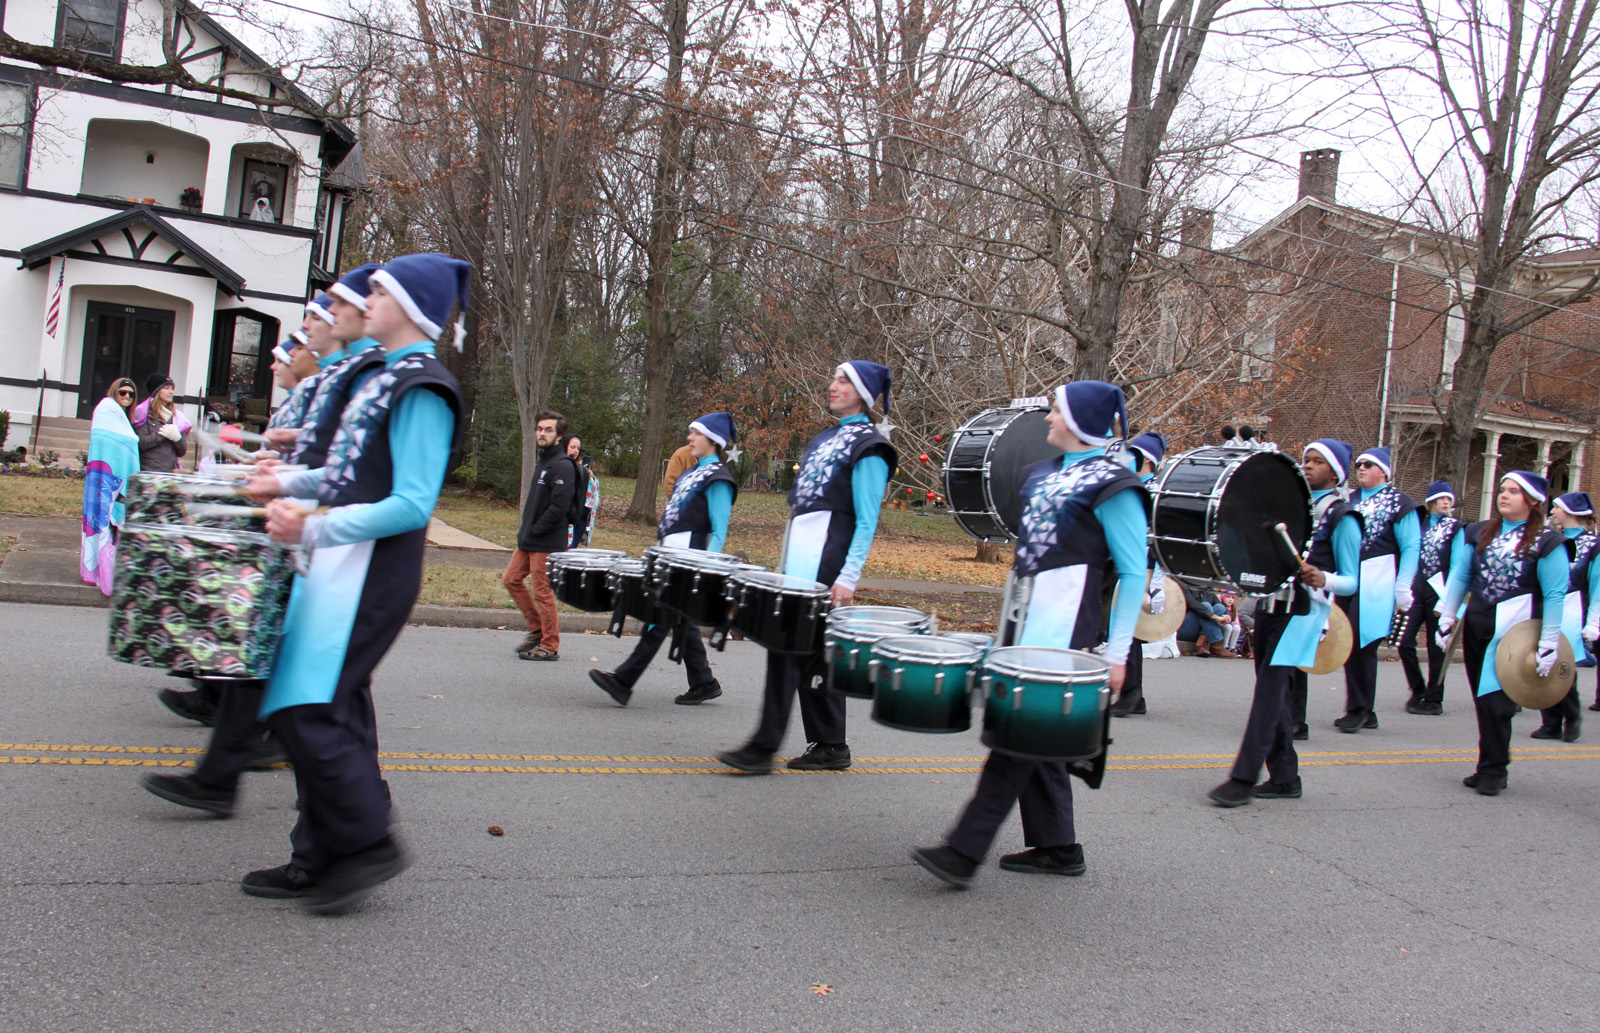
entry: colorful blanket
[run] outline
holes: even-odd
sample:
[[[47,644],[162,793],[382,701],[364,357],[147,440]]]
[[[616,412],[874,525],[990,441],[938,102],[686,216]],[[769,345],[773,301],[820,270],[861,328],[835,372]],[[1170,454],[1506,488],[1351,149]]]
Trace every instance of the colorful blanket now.
[[[140,469],[138,439],[123,410],[114,399],[106,398],[101,401],[93,412],[85,475],[80,573],[85,582],[96,585],[107,597],[112,594],[115,547],[112,528],[123,523],[125,511],[121,497],[128,478]]]

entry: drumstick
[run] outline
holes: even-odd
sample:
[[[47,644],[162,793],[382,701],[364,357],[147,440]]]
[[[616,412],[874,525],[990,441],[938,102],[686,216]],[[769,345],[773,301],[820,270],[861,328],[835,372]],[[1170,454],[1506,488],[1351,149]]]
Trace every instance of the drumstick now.
[[[1288,548],[1291,555],[1299,565],[1302,571],[1307,569],[1307,565],[1289,534],[1285,523],[1280,522],[1275,525],[1274,530]]]
[[[264,517],[268,514],[266,507],[199,503],[184,503],[183,508],[186,517],[192,520],[197,520],[232,517]],[[307,516],[325,512],[328,507],[321,506],[311,509],[300,508],[300,512]]]

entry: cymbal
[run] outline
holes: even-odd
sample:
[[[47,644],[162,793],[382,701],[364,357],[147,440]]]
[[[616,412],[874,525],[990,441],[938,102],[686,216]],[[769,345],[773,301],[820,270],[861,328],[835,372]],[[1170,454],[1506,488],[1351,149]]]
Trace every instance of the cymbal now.
[[[1321,675],[1331,674],[1343,667],[1351,654],[1353,643],[1353,631],[1347,615],[1335,604],[1330,611],[1327,629],[1318,646],[1313,665],[1300,668],[1312,674]]]
[[[1529,618],[1513,626],[1500,640],[1495,654],[1496,672],[1501,686],[1507,697],[1517,704],[1530,709],[1546,709],[1558,703],[1572,687],[1576,676],[1576,668],[1572,647],[1564,635],[1559,638],[1557,660],[1550,674],[1542,679],[1537,673],[1537,650],[1542,631],[1542,621]]]
[[[1185,611],[1185,606],[1181,588],[1176,580],[1158,569],[1148,572],[1145,599],[1141,602],[1140,613],[1134,632],[1134,637],[1143,642],[1156,642],[1175,634],[1183,622]],[[1148,608],[1148,588],[1156,575],[1165,578],[1164,596],[1165,601],[1162,613],[1153,615]]]

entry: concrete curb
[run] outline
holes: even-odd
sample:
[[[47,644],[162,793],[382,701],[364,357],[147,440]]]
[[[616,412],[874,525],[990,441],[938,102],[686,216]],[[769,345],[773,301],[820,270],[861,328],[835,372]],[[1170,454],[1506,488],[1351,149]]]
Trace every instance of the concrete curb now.
[[[108,608],[110,604],[109,598],[101,594],[98,588],[87,584],[78,585],[13,581],[0,580],[0,602]]]

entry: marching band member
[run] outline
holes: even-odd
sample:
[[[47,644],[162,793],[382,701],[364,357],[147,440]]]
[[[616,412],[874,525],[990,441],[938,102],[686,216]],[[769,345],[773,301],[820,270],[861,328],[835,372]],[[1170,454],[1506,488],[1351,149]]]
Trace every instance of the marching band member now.
[[[1463,784],[1483,795],[1497,795],[1506,788],[1512,719],[1518,707],[1503,692],[1496,670],[1496,651],[1504,634],[1523,619],[1540,619],[1543,625],[1537,653],[1537,673],[1546,677],[1556,664],[1563,604],[1569,580],[1569,567],[1561,533],[1545,527],[1545,505],[1548,490],[1545,478],[1527,471],[1513,471],[1501,479],[1496,500],[1497,514],[1489,520],[1470,524],[1457,532],[1445,595],[1438,608],[1440,645],[1446,646],[1468,592],[1462,644],[1468,680],[1474,693],[1479,729],[1479,759],[1476,771],[1463,779]]]
[[[1120,696],[1111,711],[1113,717],[1124,717],[1135,714],[1142,715],[1147,713],[1147,704],[1143,689],[1143,641],[1135,637],[1128,654],[1124,684]],[[1142,484],[1147,485],[1154,477],[1166,451],[1166,439],[1159,433],[1148,432],[1134,437],[1128,442],[1127,450],[1134,461],[1134,471]],[[1146,591],[1146,604],[1152,614],[1162,614],[1166,602],[1164,593],[1165,573],[1155,560],[1153,550],[1148,550],[1147,565],[1153,575]]]
[[[1443,685],[1447,670],[1444,652],[1437,644],[1437,623],[1433,614],[1450,568],[1451,544],[1462,522],[1450,514],[1456,498],[1448,482],[1440,480],[1430,485],[1423,509],[1418,511],[1423,527],[1419,548],[1418,568],[1413,584],[1414,601],[1407,618],[1408,631],[1397,648],[1412,694],[1405,709],[1412,714],[1437,716],[1442,714]],[[1416,632],[1422,628],[1428,659],[1428,673],[1424,680],[1417,653]]]
[[[1590,562],[1597,540],[1593,532],[1593,507],[1588,495],[1581,491],[1560,495],[1553,501],[1550,512],[1550,525],[1561,531],[1566,541],[1570,559],[1568,592],[1563,607],[1563,630],[1580,662],[1592,663],[1582,633],[1589,594],[1589,582],[1593,566]],[[1553,707],[1542,710],[1542,726],[1531,734],[1533,738],[1576,742],[1581,736],[1582,705],[1576,681],[1566,696]]]
[[[1121,692],[1147,572],[1148,527],[1147,496],[1136,474],[1104,454],[1118,424],[1126,435],[1127,419],[1123,391],[1100,381],[1078,381],[1058,387],[1048,420],[1050,445],[1066,450],[1062,458],[1033,465],[1024,473],[1024,506],[1014,563],[1015,576],[1035,579],[1016,641],[1001,644],[1085,649],[1095,645],[1101,626],[1101,577],[1110,564],[1120,584],[1105,650],[1112,693]],[[1069,763],[1027,760],[991,750],[972,798],[940,847],[913,849],[912,859],[936,877],[960,889],[969,886],[1012,807],[1020,804],[1026,850],[1001,857],[1000,867],[1019,872],[1075,876],[1087,870],[1083,850],[1076,837]]]
[[[363,326],[378,345],[379,368],[355,385],[322,469],[282,474],[265,467],[249,483],[252,496],[268,499],[268,534],[277,541],[315,546],[308,574],[295,579],[279,657],[260,710],[290,754],[302,802],[289,863],[245,875],[240,886],[247,895],[302,899],[314,913],[335,913],[355,903],[406,867],[406,855],[391,834],[389,789],[380,772],[371,675],[403,628],[420,589],[427,526],[445,477],[461,404],[457,381],[434,355],[434,344],[455,305],[465,309],[470,265],[440,254],[420,254],[398,257],[371,274]],[[280,496],[315,497],[322,507],[315,515]]]
[[[1600,586],[1600,539],[1595,535],[1593,507],[1586,493],[1569,493],[1561,498],[1582,497],[1574,500],[1574,508],[1587,508],[1591,512],[1587,515],[1577,515],[1584,529],[1574,540],[1575,559],[1572,565],[1570,580],[1581,591],[1581,612],[1584,616],[1581,633],[1586,654],[1593,660],[1600,651]],[[1600,711],[1600,688],[1597,688],[1596,702],[1588,706],[1590,711]]]
[[[1333,478],[1332,485],[1319,489],[1313,487],[1312,527],[1318,527],[1332,506],[1349,500],[1345,486],[1350,471],[1353,448],[1347,443],[1330,438],[1317,440],[1306,446],[1302,453],[1302,471],[1306,469],[1305,460],[1314,454],[1326,465]],[[1309,726],[1307,722],[1309,687],[1307,672],[1297,667],[1291,674],[1289,697],[1293,728],[1292,740],[1306,742],[1309,738]]]
[[[1350,461],[1352,446],[1334,439],[1319,439],[1304,449],[1301,468],[1313,492],[1316,520],[1310,549],[1296,583],[1257,603],[1254,637],[1255,691],[1245,733],[1229,779],[1207,794],[1220,807],[1247,805],[1255,798],[1299,799],[1303,793],[1294,743],[1296,723],[1290,696],[1301,667],[1312,665],[1332,608],[1330,596],[1347,596],[1357,590],[1361,528],[1360,514],[1336,493]],[[1265,763],[1268,779],[1255,783]]]
[[[725,464],[726,450],[737,438],[731,413],[717,412],[704,415],[691,423],[687,437],[696,465],[677,478],[658,527],[658,539],[663,545],[720,552],[726,539],[732,507],[737,495],[737,481]],[[619,705],[628,706],[632,689],[673,628],[664,621],[646,627],[631,655],[614,672],[592,669],[589,677]],[[689,689],[673,699],[676,704],[695,705],[720,696],[723,692],[710,668],[700,630],[691,623],[685,634],[682,652]]]
[[[885,366],[862,359],[839,364],[828,389],[829,409],[840,422],[817,436],[806,446],[789,498],[793,514],[786,527],[781,572],[786,575],[830,585],[833,606],[850,605],[872,542],[889,477],[897,464],[897,452],[876,428],[868,412],[880,398],[885,415],[890,409],[891,373]],[[772,758],[783,739],[797,693],[809,749],[787,763],[794,770],[843,770],[851,765],[850,751],[846,742],[845,699],[841,694],[800,688],[808,666],[806,658],[769,653],[761,716],[753,736],[742,748],[717,754],[718,761],[746,773],[763,774],[772,771]]]
[[[330,287],[329,292],[307,306],[307,317],[302,327],[319,359],[320,372],[307,408],[305,422],[295,440],[287,462],[321,468],[355,385],[383,367],[381,352],[362,327],[371,276],[378,266],[371,263],[355,268]]]
[[[1356,458],[1355,473],[1360,490],[1353,505],[1361,513],[1363,532],[1359,589],[1354,595],[1341,597],[1340,603],[1350,618],[1357,642],[1345,667],[1347,695],[1346,714],[1335,722],[1335,727],[1346,734],[1379,727],[1375,712],[1378,647],[1390,632],[1396,611],[1408,612],[1414,602],[1413,588],[1421,537],[1417,520],[1408,518],[1418,505],[1391,485],[1392,465],[1389,448],[1381,446],[1366,450]]]

